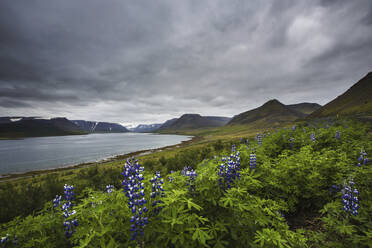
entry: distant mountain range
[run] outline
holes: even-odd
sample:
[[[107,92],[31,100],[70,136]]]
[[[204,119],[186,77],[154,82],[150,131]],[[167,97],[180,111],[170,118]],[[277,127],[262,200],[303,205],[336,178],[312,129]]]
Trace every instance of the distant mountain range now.
[[[71,121],[65,118],[42,119],[39,117],[0,117],[0,137],[5,138],[39,137],[44,136],[49,136],[72,135],[78,134],[99,133],[130,132],[126,128],[118,124],[103,122],[92,122],[79,120],[77,121]]]
[[[214,127],[218,127],[223,126],[228,123],[231,118],[227,117],[207,116],[202,116],[198,114],[185,114],[178,118],[172,119],[167,121],[158,129],[159,131],[172,130],[189,130],[203,128]]]
[[[101,122],[88,121],[82,120],[72,120],[72,122],[76,125],[82,130],[91,133],[116,133],[129,132],[129,130],[123,126],[119,124],[115,123]]]
[[[161,124],[141,124],[136,127],[134,128],[129,128],[129,131],[143,133],[156,131],[158,129],[163,125]]]
[[[344,93],[332,101],[325,105],[321,108],[312,113],[308,118],[313,118],[331,116],[364,115],[372,115],[372,72],[369,72],[368,74],[356,83]]]

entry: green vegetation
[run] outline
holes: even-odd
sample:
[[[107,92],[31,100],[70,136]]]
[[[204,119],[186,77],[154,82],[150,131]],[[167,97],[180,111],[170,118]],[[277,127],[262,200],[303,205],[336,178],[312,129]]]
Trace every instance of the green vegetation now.
[[[267,132],[260,146],[256,144],[251,132],[239,126],[193,131],[203,135],[204,139],[192,145],[147,155],[140,158],[139,162],[145,167],[144,176],[145,197],[150,203],[152,187],[150,180],[158,170],[164,178],[164,196],[156,208],[147,203],[149,211],[145,214],[150,222],[144,227],[144,236],[138,235],[134,241],[130,239],[133,233],[130,221],[132,214],[128,206],[128,200],[121,188],[123,161],[116,161],[89,168],[85,168],[3,183],[0,190],[2,222],[7,221],[6,215],[23,215],[1,225],[0,236],[9,234],[8,247],[13,247],[12,242],[15,236],[19,247],[68,247],[72,245],[79,247],[372,247],[372,162],[356,166],[362,149],[371,155],[372,149],[371,135],[367,125],[349,121],[335,121],[331,123],[299,123],[294,131],[290,128]],[[73,207],[76,213],[73,217],[80,222],[71,238],[65,238],[62,211],[52,207],[52,200],[56,194],[62,194],[64,183],[75,185],[76,198]],[[235,144],[240,154],[240,179],[235,179],[228,190],[220,189],[219,173],[222,157],[231,155],[231,144]],[[341,191],[349,181],[355,182],[354,186],[359,192],[359,207],[357,216],[344,211]],[[180,172],[186,166],[198,173],[194,181]],[[251,169],[250,158],[254,148],[257,159],[256,169]],[[107,184],[114,185],[116,190],[109,194],[104,192]],[[41,204],[34,203],[25,208],[21,208],[38,198]],[[250,137],[248,147],[240,137]],[[340,131],[340,139],[335,137],[336,131]],[[315,140],[310,139],[312,133]],[[15,213],[11,212],[13,205]]]
[[[329,116],[333,116],[340,115],[338,116],[347,115],[367,115],[372,114],[372,103],[371,99],[372,91],[372,72],[369,72],[368,74],[355,84],[348,90],[340,96],[335,99],[313,113],[308,117],[313,118]]]

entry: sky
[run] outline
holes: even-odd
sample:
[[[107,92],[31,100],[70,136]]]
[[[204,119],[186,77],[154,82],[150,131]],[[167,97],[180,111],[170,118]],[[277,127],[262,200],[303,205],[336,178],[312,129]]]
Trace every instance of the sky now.
[[[274,98],[285,104],[308,102],[325,104],[344,92],[372,69],[372,0],[316,0],[312,1],[292,0],[150,0],[32,0],[1,0],[0,5],[0,116],[36,116],[116,122],[128,125],[159,123],[186,113],[198,113],[202,115],[232,116],[259,106]]]

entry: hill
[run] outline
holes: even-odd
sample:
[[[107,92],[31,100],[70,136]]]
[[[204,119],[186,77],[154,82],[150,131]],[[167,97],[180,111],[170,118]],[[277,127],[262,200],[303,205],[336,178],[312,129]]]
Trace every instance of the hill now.
[[[298,103],[300,104],[297,104],[285,105],[292,110],[302,114],[304,117],[312,113],[322,107],[322,106],[316,103]]]
[[[303,117],[303,114],[293,110],[289,107],[283,104],[277,100],[274,99],[267,102],[260,107],[249,111],[247,111],[235,116],[227,125],[246,125],[248,124],[254,126],[259,126],[263,127],[279,125],[284,123],[291,122],[299,118]]]
[[[87,132],[94,133],[116,133],[129,132],[129,130],[125,128],[125,127],[121,125],[116,123],[102,122],[89,121],[81,120],[73,120],[72,122],[75,124],[81,129]]]
[[[314,118],[340,115],[344,116],[349,115],[368,115],[372,114],[372,72],[369,72],[366,76],[361,79],[350,88],[344,93],[321,108],[312,113],[308,118]]]
[[[202,116],[198,114],[185,114],[178,118],[169,120],[162,125],[162,126],[158,129],[162,131],[165,130],[186,130],[203,128],[214,127],[219,127],[224,125],[231,119],[227,117],[207,116]]]
[[[84,132],[76,125],[67,119],[65,118],[40,119],[34,118],[23,118],[17,121],[12,121],[10,117],[7,122],[7,118],[2,118],[3,121],[0,125],[0,137],[11,138],[31,137],[48,136],[70,135],[75,134],[84,134]]]

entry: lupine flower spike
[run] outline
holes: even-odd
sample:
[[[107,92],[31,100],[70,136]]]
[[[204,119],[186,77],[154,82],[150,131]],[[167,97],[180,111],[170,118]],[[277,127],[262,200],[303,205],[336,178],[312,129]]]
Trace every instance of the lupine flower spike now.
[[[135,240],[138,234],[143,235],[143,230],[145,225],[148,224],[148,217],[144,217],[144,213],[147,213],[147,208],[142,206],[147,202],[144,197],[145,196],[144,189],[144,183],[142,182],[144,179],[143,175],[144,167],[141,167],[137,160],[133,158],[129,158],[126,162],[124,166],[124,170],[122,174],[125,177],[122,183],[124,192],[128,199],[128,206],[132,213],[132,216],[130,220],[131,224],[131,229],[129,230],[133,232],[131,239]]]
[[[191,167],[187,166],[181,171],[181,175],[189,177],[189,178],[186,184],[189,188],[189,192],[192,194],[194,194],[195,190],[195,179],[197,176],[197,174]]]
[[[359,193],[357,189],[355,188],[355,184],[353,180],[352,179],[347,183],[345,183],[344,187],[342,190],[342,201],[344,206],[343,209],[347,214],[352,213],[355,217],[358,213],[359,205],[359,198],[358,200]]]
[[[340,131],[336,131],[335,138],[338,140],[342,137],[340,136],[340,134],[341,136]]]
[[[316,139],[315,133],[311,133],[310,135],[310,139],[313,143]]]
[[[62,206],[63,215],[66,220],[64,222],[65,230],[66,228],[65,233],[66,237],[70,238],[75,231],[75,229],[78,225],[78,221],[76,219],[72,220],[71,221],[69,217],[77,213],[76,212],[76,211],[72,209],[72,202],[71,202],[74,198],[74,186],[65,184],[64,189],[64,193],[66,201]]]
[[[239,151],[234,154],[231,154],[230,157],[224,157],[223,156],[221,165],[219,167],[218,175],[220,176],[219,181],[220,188],[224,191],[231,188],[231,184],[237,179],[240,179],[240,155]]]
[[[106,193],[110,194],[111,193],[113,192],[114,186],[112,185],[107,185],[106,188]]]
[[[260,145],[262,144],[262,135],[261,134],[257,134],[256,138],[257,140],[257,144]]]
[[[370,160],[371,159],[367,158],[367,152],[366,154],[365,150],[362,149],[360,155],[360,157],[358,159],[357,167],[358,165],[360,168],[361,164],[366,165]]]
[[[256,157],[255,153],[251,153],[250,156],[250,168],[252,169],[256,169]]]
[[[156,207],[159,203],[163,203],[162,202],[159,198],[161,198],[165,197],[165,195],[163,187],[162,188],[163,183],[164,183],[162,178],[161,177],[160,172],[156,172],[155,177],[151,178],[150,182],[152,183],[152,189],[151,198],[153,199],[152,202],[151,206],[155,208],[153,210],[155,214],[158,214],[162,208],[163,207]]]

